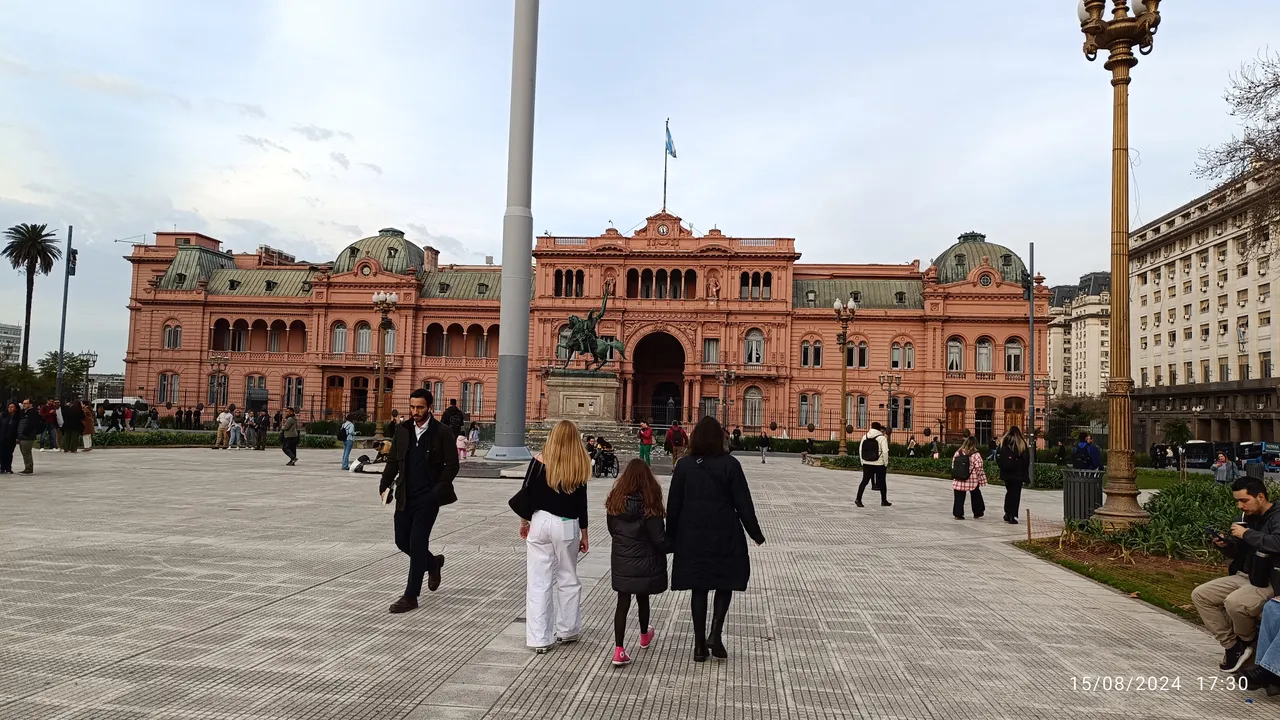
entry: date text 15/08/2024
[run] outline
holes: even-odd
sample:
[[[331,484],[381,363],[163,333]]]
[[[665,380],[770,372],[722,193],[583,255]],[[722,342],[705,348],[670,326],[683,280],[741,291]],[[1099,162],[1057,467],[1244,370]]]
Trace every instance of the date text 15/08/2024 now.
[[[1087,675],[1071,677],[1072,690],[1087,692],[1168,692],[1184,690],[1184,680],[1179,676],[1094,676]],[[1204,676],[1186,680],[1185,688],[1191,690],[1210,691],[1221,689],[1232,691],[1248,690],[1247,680],[1242,677]]]

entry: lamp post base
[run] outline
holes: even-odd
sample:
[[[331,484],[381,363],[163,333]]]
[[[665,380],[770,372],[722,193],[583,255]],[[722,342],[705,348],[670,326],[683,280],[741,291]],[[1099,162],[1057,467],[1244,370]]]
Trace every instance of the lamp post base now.
[[[1132,450],[1111,450],[1109,456],[1108,483],[1103,489],[1106,499],[1103,506],[1093,513],[1093,517],[1103,524],[1105,530],[1120,530],[1149,521],[1149,514],[1140,507],[1137,500],[1140,492],[1136,485]]]
[[[840,456],[847,456],[848,452],[846,439],[842,437],[839,443],[837,455]]]

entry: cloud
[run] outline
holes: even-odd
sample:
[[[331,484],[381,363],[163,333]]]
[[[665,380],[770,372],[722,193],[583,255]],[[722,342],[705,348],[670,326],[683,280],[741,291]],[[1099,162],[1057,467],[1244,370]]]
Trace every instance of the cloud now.
[[[95,72],[91,73],[75,71],[65,75],[65,80],[71,84],[84,89],[105,94],[114,95],[142,100],[157,100],[171,102],[188,111],[192,108],[190,101],[180,96],[167,92],[144,87],[128,79],[118,76]]]
[[[311,196],[303,196],[302,198],[309,206],[313,208],[317,208],[323,204],[323,203],[319,197]]]
[[[35,182],[30,182],[23,185],[24,188],[38,193],[47,194],[51,194],[55,192],[54,188]]]
[[[313,124],[294,126],[291,130],[302,135],[311,141],[319,142],[331,139],[336,135],[349,140],[354,140],[354,136],[348,132],[320,127]]]
[[[214,104],[234,109],[243,117],[249,117],[261,119],[265,119],[267,115],[265,111],[260,105],[219,100],[212,100]]]
[[[334,221],[320,221],[320,225],[332,227],[340,230],[349,235],[359,237],[364,236],[359,226],[339,223]]]
[[[292,168],[292,171],[301,178],[305,180],[309,181],[311,177],[310,174],[297,168]]]
[[[380,176],[383,174],[383,169],[379,165],[371,163],[367,163],[361,162],[359,164],[369,169],[375,173]]]
[[[468,257],[482,257],[485,253],[468,249],[467,245],[452,236],[444,235],[434,235],[424,225],[410,222],[405,226],[418,237],[412,238],[414,242],[420,245],[430,246],[441,252],[442,255],[449,256],[453,259],[465,261]]]
[[[16,60],[4,57],[0,57],[0,71],[9,72],[7,73],[31,76],[36,74],[34,70],[28,66]]]
[[[350,163],[346,155],[340,152],[331,152],[330,155],[331,160],[345,169],[349,169]]]
[[[267,152],[271,149],[275,149],[286,153],[290,153],[289,149],[268,139],[242,134],[239,137],[242,142],[252,145]]]

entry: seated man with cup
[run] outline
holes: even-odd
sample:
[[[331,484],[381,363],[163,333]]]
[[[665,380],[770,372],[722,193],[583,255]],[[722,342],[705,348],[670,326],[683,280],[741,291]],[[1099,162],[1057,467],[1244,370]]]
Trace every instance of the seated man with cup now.
[[[1245,477],[1236,480],[1232,487],[1237,506],[1243,513],[1241,520],[1233,524],[1229,536],[1220,535],[1212,528],[1205,528],[1214,538],[1213,542],[1231,561],[1227,576],[1213,580],[1196,587],[1192,594],[1192,600],[1206,627],[1225,649],[1225,657],[1219,668],[1226,672],[1238,672],[1253,655],[1258,633],[1258,622],[1264,605],[1275,593],[1271,586],[1271,574],[1275,557],[1280,554],[1280,509],[1269,500],[1264,482],[1260,479]]]

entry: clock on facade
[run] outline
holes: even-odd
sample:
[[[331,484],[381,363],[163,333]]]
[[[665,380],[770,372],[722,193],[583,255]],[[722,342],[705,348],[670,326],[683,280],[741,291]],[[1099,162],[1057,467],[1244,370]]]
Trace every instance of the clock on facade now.
[[[668,235],[669,231],[669,227],[665,224],[660,224],[657,228],[658,233],[663,236]]]
[[[371,273],[371,266],[365,265],[361,267],[361,274],[364,276],[369,276]]]
[[[993,281],[992,276],[988,274],[985,274],[980,277],[980,284],[985,287],[991,285]]]

